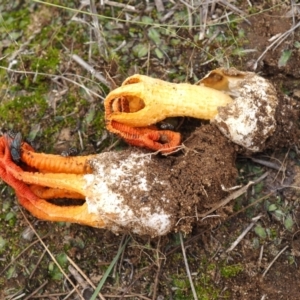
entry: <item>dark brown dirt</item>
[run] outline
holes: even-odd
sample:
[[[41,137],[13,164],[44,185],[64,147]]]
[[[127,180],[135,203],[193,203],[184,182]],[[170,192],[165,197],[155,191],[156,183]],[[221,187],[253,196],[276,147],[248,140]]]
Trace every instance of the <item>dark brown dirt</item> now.
[[[220,132],[214,125],[203,125],[195,131],[192,134],[184,143],[185,147],[184,154],[178,157],[170,158],[173,162],[172,168],[170,174],[170,182],[179,201],[179,206],[178,221],[176,230],[182,230],[189,233],[192,229],[191,224],[205,225],[209,224],[210,226],[214,225],[224,218],[228,212],[232,210],[231,206],[215,211],[221,216],[216,220],[212,218],[202,221],[200,216],[210,209],[221,200],[229,194],[224,190],[236,185],[237,171],[235,167],[235,156],[234,146]]]
[[[245,30],[247,41],[248,39],[247,49],[253,49],[257,51],[248,55],[246,60],[248,69],[253,71],[253,65],[259,57],[271,43],[269,39],[281,33],[288,31],[293,26],[292,19],[286,15],[290,8],[288,5],[285,10],[283,6],[279,8],[263,12],[260,14],[249,17],[250,25],[244,23],[241,27]],[[300,55],[299,51],[293,51],[291,57],[285,66],[278,68],[278,63],[283,51],[292,48],[294,42],[298,40],[299,32],[295,32],[287,38],[277,47],[273,47],[258,61],[256,72],[260,72],[265,75],[275,76],[282,72],[287,76],[298,78],[300,78],[300,71],[298,67],[300,62]]]
[[[299,103],[292,98],[285,95],[280,91],[278,91],[279,104],[276,111],[276,118],[277,126],[275,131],[273,135],[267,140],[266,145],[266,149],[273,149],[286,147],[292,147],[299,144],[300,131],[299,128],[299,120],[300,114],[299,107]]]

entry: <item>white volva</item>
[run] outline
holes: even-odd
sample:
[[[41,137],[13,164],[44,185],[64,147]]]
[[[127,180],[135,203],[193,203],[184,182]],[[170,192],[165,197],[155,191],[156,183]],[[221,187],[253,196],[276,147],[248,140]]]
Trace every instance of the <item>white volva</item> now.
[[[169,186],[167,182],[162,181],[156,178],[151,183],[147,179],[147,164],[151,163],[151,156],[139,153],[131,152],[127,158],[120,157],[121,153],[115,152],[107,152],[95,156],[90,162],[94,172],[84,176],[86,183],[86,197],[89,213],[93,213],[98,214],[100,218],[104,220],[108,228],[117,233],[120,229],[141,234],[149,234],[153,236],[162,235],[170,231],[173,225],[172,216],[164,211],[163,206],[157,206],[153,208],[150,201],[142,201],[147,197],[151,200],[151,190],[154,185],[161,185],[163,190],[168,190]],[[162,194],[160,200],[167,204],[170,201]]]
[[[253,152],[258,152],[263,150],[265,142],[274,132],[276,128],[276,122],[275,115],[278,104],[278,99],[276,90],[270,82],[257,74],[250,72],[242,72],[232,68],[230,69],[218,69],[211,72],[204,78],[199,83],[212,88],[216,87],[220,90],[231,95],[233,101],[225,106],[218,108],[218,114],[211,120],[218,126],[219,130],[233,142],[244,147]]]

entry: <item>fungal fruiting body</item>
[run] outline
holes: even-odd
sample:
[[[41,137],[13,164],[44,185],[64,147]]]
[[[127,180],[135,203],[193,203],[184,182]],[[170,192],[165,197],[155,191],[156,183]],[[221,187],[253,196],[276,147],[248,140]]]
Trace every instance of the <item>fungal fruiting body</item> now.
[[[216,127],[209,125],[200,127],[186,142],[187,152],[183,155],[163,157],[143,152],[133,148],[117,152],[112,151],[88,156],[66,157],[35,152],[26,142],[20,142],[20,160],[19,165],[12,160],[10,146],[13,141],[6,133],[0,139],[0,177],[15,190],[19,203],[35,216],[40,219],[50,221],[62,221],[76,223],[110,230],[116,233],[131,232],[152,237],[164,235],[170,232],[179,230],[188,233],[192,230],[192,224],[198,221],[202,222],[200,218],[202,213],[206,211],[228,193],[222,189],[221,183],[231,187],[235,182],[236,170],[234,166],[234,150],[232,145],[219,131]],[[223,150],[213,152],[216,146]],[[207,224],[207,218],[202,223]],[[223,212],[218,211],[221,217]],[[61,199],[58,203],[55,199]]]
[[[179,133],[168,130],[161,131],[153,125],[169,117],[186,116],[213,121],[221,131],[225,135],[232,141],[254,152],[261,151],[267,138],[276,130],[275,114],[278,103],[276,90],[269,81],[252,72],[242,72],[233,68],[227,69],[220,68],[211,72],[197,84],[193,85],[184,83],[180,84],[171,83],[141,75],[133,75],[125,80],[122,86],[109,93],[105,100],[106,121],[108,130],[119,135],[131,144],[165,152],[172,151],[180,142]]]
[[[154,125],[168,117],[182,116],[186,116],[203,119],[212,119],[217,113],[217,108],[232,102],[232,98],[228,95],[220,91],[207,87],[182,83],[178,84],[168,82],[141,75],[133,75],[124,81],[123,85],[109,93],[105,100],[106,123],[108,130],[119,135],[131,144],[136,145],[144,146],[153,150],[160,150],[166,152],[171,151],[180,144],[180,134],[167,130],[159,130]]]
[[[134,127],[146,127],[163,120],[168,117],[187,116],[202,119],[212,119],[217,113],[218,106],[224,106],[232,101],[230,96],[219,91],[208,87],[195,85],[184,83],[172,83],[142,75],[133,75],[123,82],[122,86],[109,93],[105,100],[106,121],[114,121]]]
[[[130,149],[120,152],[112,152],[86,156],[67,157],[38,153],[29,145],[21,140],[21,135],[4,134],[0,139],[0,178],[15,189],[20,204],[37,217],[44,220],[73,222],[100,228],[106,228],[116,232],[127,231],[154,236],[162,235],[177,229],[189,232],[194,218],[198,219],[198,208],[204,199],[211,200],[219,189],[218,196],[224,192],[221,187],[223,179],[228,177],[231,185],[237,170],[233,167],[235,154],[231,141],[242,146],[251,151],[262,151],[265,143],[276,128],[275,114],[278,104],[277,92],[270,82],[253,73],[236,71],[236,69],[218,69],[211,72],[196,85],[170,83],[140,75],[129,77],[120,88],[113,91],[107,96],[105,103],[107,128],[118,134],[131,144],[165,152],[171,151],[180,144],[180,134],[169,130],[159,130],[154,124],[168,117],[185,116],[211,120],[220,130],[211,124],[201,127],[200,135],[192,134],[186,144],[192,151],[173,159],[159,158]],[[78,201],[78,205],[59,206],[47,201],[54,198],[64,198]],[[190,167],[196,168],[190,182],[182,184],[182,175]],[[217,154],[207,150],[216,147],[228,148],[227,153]],[[188,193],[188,200],[183,204],[182,197]],[[196,146],[188,144],[194,139],[197,141]],[[208,174],[202,174],[205,165]],[[186,227],[177,225],[186,221]],[[220,175],[218,180],[214,180],[217,176],[216,171]],[[212,188],[210,196],[206,191]],[[201,173],[200,179],[194,179]],[[189,160],[194,160],[191,167]]]
[[[275,115],[278,104],[278,97],[275,87],[266,79],[252,72],[242,72],[233,68],[229,69],[218,69],[211,72],[199,82],[202,85],[213,88],[215,87],[220,90],[231,95],[234,101],[224,106],[218,107],[218,114],[211,119],[216,124],[221,132],[233,142],[253,152],[258,152],[264,149],[266,140],[276,131],[276,122]]]
[[[38,218],[50,221],[61,221],[72,222],[99,228],[106,228],[115,232],[127,231],[154,236],[165,234],[172,230],[175,220],[171,209],[178,204],[170,198],[172,194],[170,184],[164,179],[160,178],[160,174],[154,175],[148,173],[148,164],[155,165],[150,156],[136,152],[110,152],[89,156],[67,157],[37,153],[24,141],[21,146],[21,156],[22,168],[15,164],[12,160],[10,152],[10,139],[6,134],[0,138],[0,175],[3,180],[14,188],[21,205]],[[60,206],[46,201],[57,198],[77,199],[85,202],[76,205]],[[156,195],[158,190],[161,197]],[[25,170],[30,168],[30,172]]]

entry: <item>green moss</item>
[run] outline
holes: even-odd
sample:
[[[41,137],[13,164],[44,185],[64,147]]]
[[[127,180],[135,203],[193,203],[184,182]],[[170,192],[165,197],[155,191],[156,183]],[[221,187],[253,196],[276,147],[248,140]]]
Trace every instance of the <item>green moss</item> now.
[[[221,267],[220,271],[222,276],[223,277],[227,279],[230,278],[237,276],[239,273],[243,271],[243,266],[241,264],[237,264],[235,265],[228,265]]]
[[[34,72],[51,74],[55,73],[60,61],[59,55],[60,51],[59,49],[50,47],[46,52],[43,52],[43,51],[36,56],[32,57],[32,55],[23,57],[24,61],[24,63],[30,63],[30,67]],[[35,84],[39,83],[40,80],[44,80],[46,78],[43,76],[35,76]]]
[[[2,127],[9,129],[22,129],[22,132],[26,132],[32,124],[37,122],[41,119],[44,114],[47,107],[47,103],[42,97],[35,95],[25,96],[16,97],[10,100],[3,101],[0,106],[0,116],[5,116],[5,119],[0,120]],[[14,127],[17,126],[18,128]]]
[[[200,274],[195,277],[193,277],[193,281],[198,299],[204,300],[208,300],[219,299],[219,297],[221,290],[216,287],[215,286],[209,276],[202,274]],[[174,291],[174,298],[180,300],[194,299],[191,289],[189,281],[186,275],[185,277],[174,277],[172,283],[172,287]],[[229,299],[228,294],[222,295],[222,299]]]
[[[7,11],[2,11],[0,17],[0,35],[5,35],[8,37],[13,38],[12,33],[14,33],[18,31],[19,30],[23,30],[30,22],[30,13],[28,7],[25,8],[16,10],[15,9]]]

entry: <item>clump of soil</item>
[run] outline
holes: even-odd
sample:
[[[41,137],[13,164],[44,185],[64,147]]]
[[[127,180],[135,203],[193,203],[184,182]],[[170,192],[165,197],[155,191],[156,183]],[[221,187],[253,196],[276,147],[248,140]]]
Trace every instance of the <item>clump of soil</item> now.
[[[172,170],[170,172],[170,181],[178,200],[179,205],[178,209],[178,221],[175,229],[187,232],[191,231],[191,226],[196,223],[206,225],[215,226],[216,220],[211,218],[201,221],[201,215],[210,209],[229,194],[224,190],[233,186],[236,184],[237,172],[235,165],[235,161],[236,155],[233,144],[225,137],[220,132],[214,125],[204,125],[196,129],[184,144],[186,148],[184,154],[174,158],[169,158],[173,160]],[[230,205],[224,208],[220,208],[216,213],[224,218],[231,209]]]

